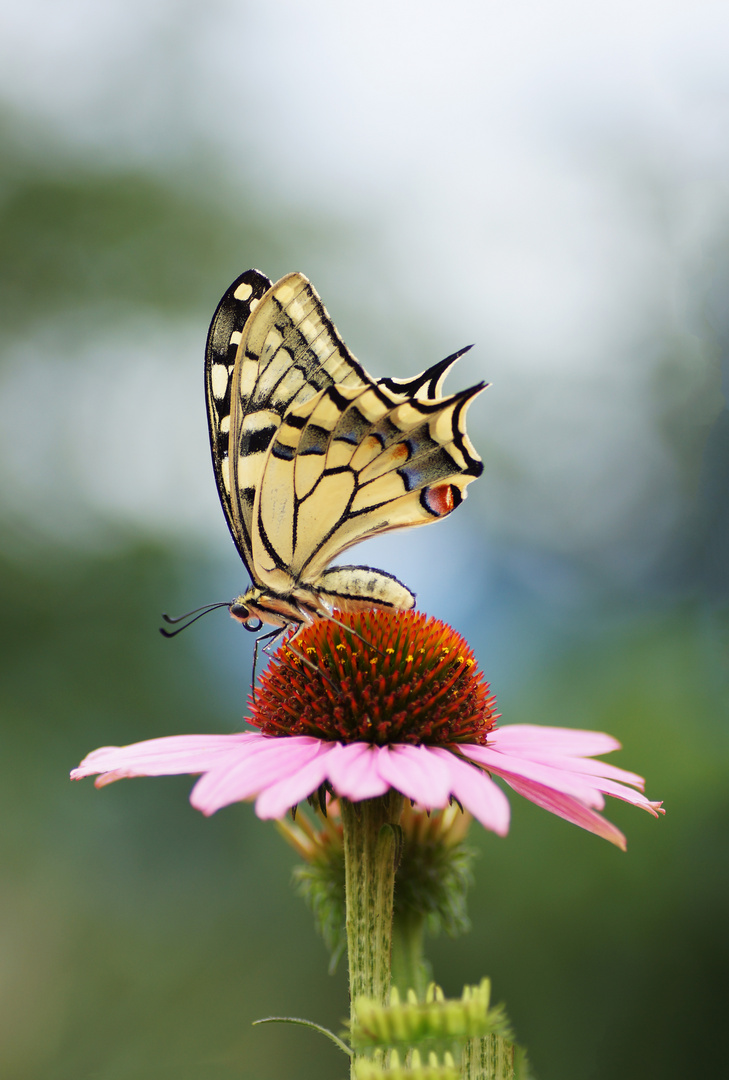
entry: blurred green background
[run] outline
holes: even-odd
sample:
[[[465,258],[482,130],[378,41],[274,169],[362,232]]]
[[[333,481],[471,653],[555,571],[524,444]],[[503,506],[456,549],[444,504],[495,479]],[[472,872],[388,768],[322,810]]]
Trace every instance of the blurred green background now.
[[[298,268],[312,278],[349,345],[373,374],[411,375],[472,340],[478,344],[450,378],[454,390],[484,377],[494,384],[472,409],[468,427],[486,465],[465,506],[444,525],[363,545],[356,556],[399,575],[418,592],[420,607],[453,623],[477,650],[507,722],[537,722],[609,730],[625,745],[615,762],[647,776],[649,797],[666,800],[661,822],[616,803],[607,813],[629,835],[627,855],[512,796],[513,828],[505,841],[480,830],[470,936],[431,944],[436,976],[450,994],[488,973],[541,1080],[720,1076],[727,1000],[727,721],[729,562],[729,183],[728,12],[711,3],[513,3],[336,4],[158,3],[33,2],[0,15],[0,568],[2,607],[3,852],[0,1071],[4,1080],[342,1078],[346,1065],[332,1045],[301,1029],[250,1026],[271,1013],[304,1015],[336,1029],[347,1011],[345,972],[329,977],[325,951],[290,883],[292,856],[248,805],[233,806],[207,821],[188,806],[188,777],[122,783],[100,792],[67,774],[91,748],[166,734],[239,729],[251,674],[251,640],[219,612],[171,643],[156,634],[160,615],[231,597],[247,585],[218,506],[207,452],[201,355],[209,319],[223,290],[241,270],[255,265],[274,278]]]

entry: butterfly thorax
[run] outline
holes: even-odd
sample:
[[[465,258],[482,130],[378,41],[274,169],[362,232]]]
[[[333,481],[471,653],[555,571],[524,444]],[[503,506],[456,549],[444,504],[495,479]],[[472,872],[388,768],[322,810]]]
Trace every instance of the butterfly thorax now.
[[[243,594],[234,599],[229,608],[232,617],[245,625],[251,620],[259,620],[264,623],[282,628],[291,625],[300,626],[313,621],[317,618],[326,618],[332,610],[312,591],[304,588],[288,595],[278,595],[254,585]]]

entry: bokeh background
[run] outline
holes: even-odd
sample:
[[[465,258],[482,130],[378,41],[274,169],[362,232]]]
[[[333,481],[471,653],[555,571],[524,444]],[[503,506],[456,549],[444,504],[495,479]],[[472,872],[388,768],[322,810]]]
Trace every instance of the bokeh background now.
[[[488,973],[541,1080],[716,1076],[723,1072],[727,995],[727,731],[729,560],[729,8],[706,0],[489,0],[256,3],[227,0],[28,0],[0,12],[0,545],[2,608],[2,1075],[5,1080],[233,1080],[338,1080],[347,1070],[336,1049],[305,1029],[250,1026],[258,1016],[293,1013],[337,1028],[347,1009],[345,972],[327,975],[327,955],[290,883],[293,856],[244,804],[205,820],[187,805],[188,778],[131,781],[100,791],[67,782],[68,771],[91,748],[172,733],[239,730],[249,684],[252,640],[219,611],[172,643],[158,636],[159,615],[234,596],[248,584],[219,510],[209,459],[202,388],[202,352],[208,321],[228,282],[251,265],[275,278],[296,268],[312,278],[350,347],[374,375],[409,375],[474,341],[448,384],[493,383],[471,410],[468,427],[486,465],[467,502],[447,523],[363,545],[356,557],[400,575],[418,593],[420,607],[453,623],[475,647],[507,721],[606,729],[625,744],[615,761],[648,777],[648,793],[669,809],[661,822],[618,804],[608,810],[630,838],[627,854],[513,797],[513,830],[505,841],[480,830],[470,936],[432,943],[434,971],[449,994]]]

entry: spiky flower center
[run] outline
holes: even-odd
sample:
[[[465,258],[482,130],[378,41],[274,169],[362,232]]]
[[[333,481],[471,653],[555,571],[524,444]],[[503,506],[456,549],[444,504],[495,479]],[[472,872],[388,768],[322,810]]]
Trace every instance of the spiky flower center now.
[[[483,744],[496,719],[495,700],[465,640],[448,626],[421,613],[374,610],[355,615],[335,613],[334,619],[319,620],[278,649],[250,704],[250,721],[269,736],[309,735],[328,741],[363,741],[381,745],[397,743],[443,745],[464,742]]]

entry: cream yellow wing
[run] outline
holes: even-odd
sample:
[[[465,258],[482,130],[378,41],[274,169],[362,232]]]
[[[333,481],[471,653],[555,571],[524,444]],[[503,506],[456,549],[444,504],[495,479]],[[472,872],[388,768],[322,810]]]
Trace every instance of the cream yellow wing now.
[[[446,516],[464,499],[467,485],[482,472],[482,463],[466,434],[465,415],[471,401],[484,388],[482,384],[448,397],[428,398],[394,392],[390,379],[364,387],[329,386],[307,402],[289,409],[269,448],[254,506],[252,549],[258,578],[265,587],[279,591],[296,586],[329,592],[334,577],[325,575],[330,562],[355,543],[388,530],[421,525]],[[363,596],[361,582],[357,583],[357,596]],[[341,571],[336,570],[341,588]]]
[[[213,317],[207,339],[205,370],[206,394],[213,465],[220,499],[233,538],[254,582],[257,572],[251,549],[251,530],[254,500],[269,446],[288,408],[312,398],[324,388],[335,384],[360,387],[374,383],[345,346],[314,288],[302,274],[289,274],[273,285],[267,277],[254,269],[239,276],[224,294]]]
[[[465,349],[410,379],[372,379],[346,347],[315,290],[302,274],[289,274],[275,284],[254,269],[238,277],[221,300],[210,327],[206,357],[206,389],[212,453],[218,491],[230,530],[254,585],[234,602],[235,616],[245,622],[248,611],[276,625],[324,615],[332,605],[346,609],[376,606],[410,608],[416,600],[411,591],[389,574],[366,567],[328,565],[347,548],[365,538],[392,529],[416,526],[445,516],[464,499],[468,483],[482,472],[482,462],[468,439],[465,424],[466,409],[483,384],[449,397],[440,395],[445,374]]]

